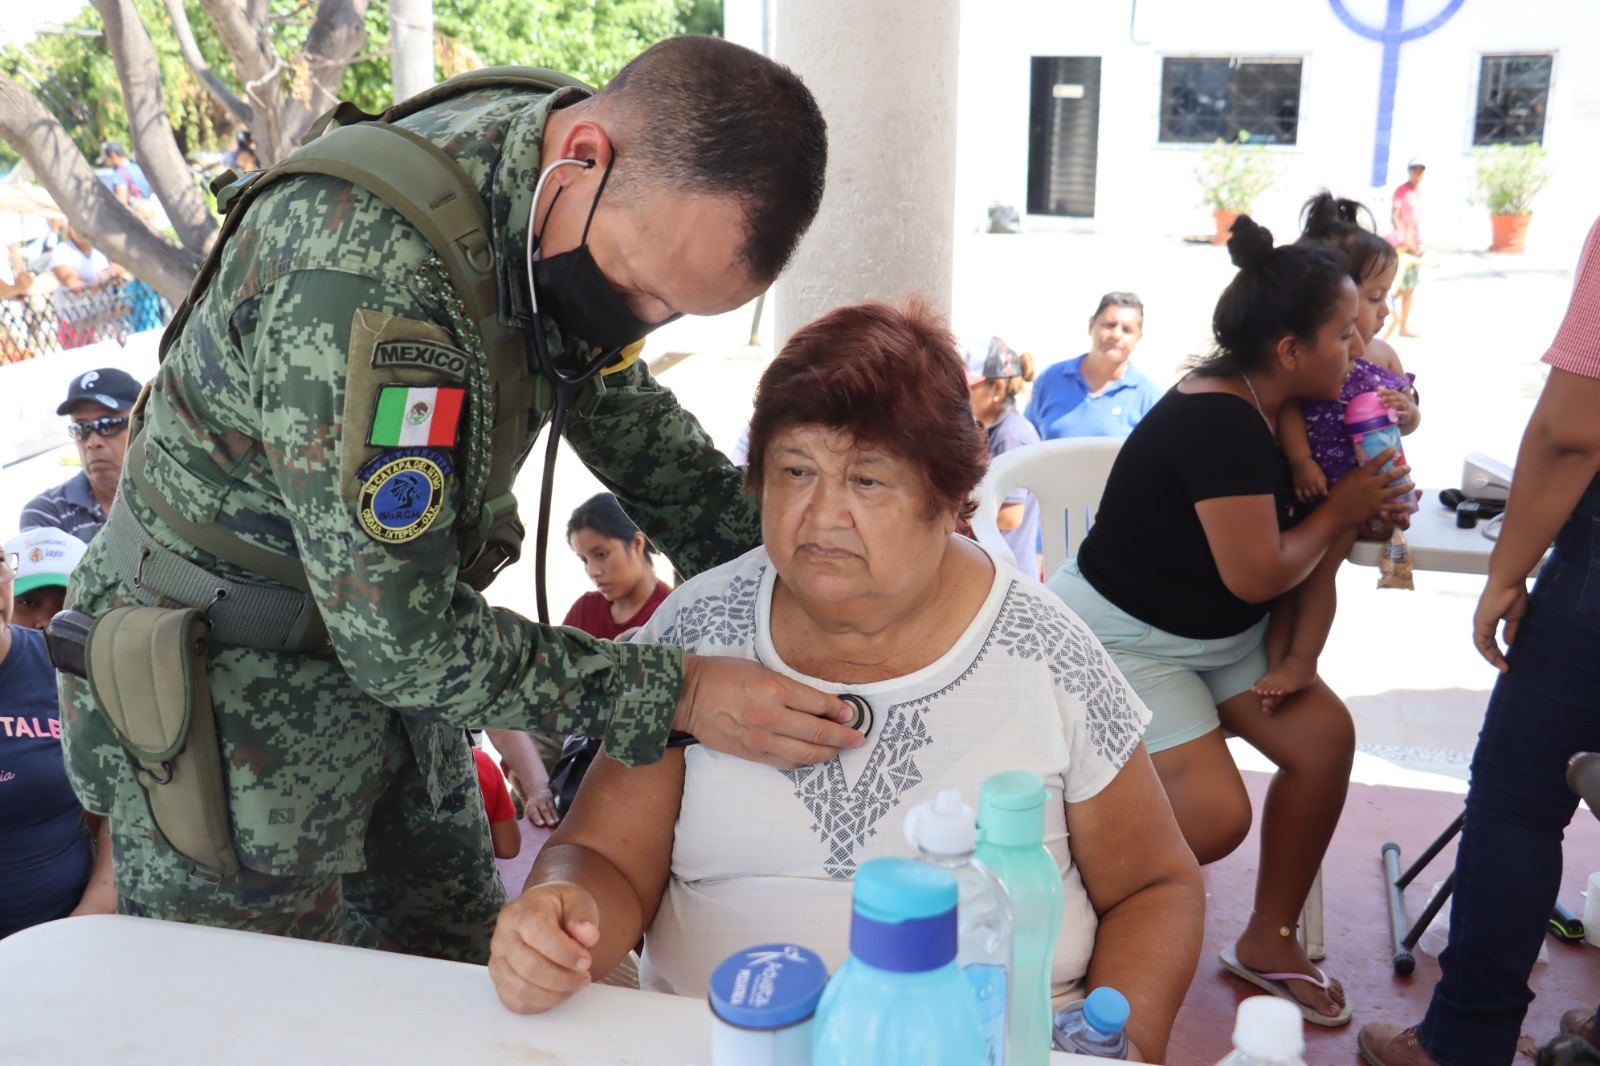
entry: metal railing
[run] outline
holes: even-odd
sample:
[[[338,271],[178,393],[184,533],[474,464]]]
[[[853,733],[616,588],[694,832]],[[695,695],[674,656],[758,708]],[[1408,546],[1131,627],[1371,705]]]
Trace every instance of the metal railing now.
[[[136,280],[83,289],[60,289],[0,301],[0,366],[108,340],[123,342],[128,335],[164,326],[173,315],[173,307],[147,284]]]

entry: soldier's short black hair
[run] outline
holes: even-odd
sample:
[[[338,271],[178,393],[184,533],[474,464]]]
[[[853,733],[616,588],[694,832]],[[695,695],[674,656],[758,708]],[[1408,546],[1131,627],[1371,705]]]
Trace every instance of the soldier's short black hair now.
[[[607,101],[625,115],[614,182],[625,187],[634,182],[691,193],[734,197],[744,206],[749,231],[741,254],[756,278],[769,281],[781,273],[816,214],[823,195],[827,150],[826,123],[812,94],[792,70],[752,50],[716,37],[685,35],[662,40],[627,63],[594,99]]]

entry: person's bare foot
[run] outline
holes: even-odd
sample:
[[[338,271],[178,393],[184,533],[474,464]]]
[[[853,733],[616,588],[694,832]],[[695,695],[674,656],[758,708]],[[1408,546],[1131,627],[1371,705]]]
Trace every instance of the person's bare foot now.
[[[1250,688],[1261,697],[1262,708],[1265,713],[1274,713],[1287,696],[1311,686],[1317,680],[1317,660],[1289,653],[1274,665]]]
[[[1326,992],[1312,983],[1321,970],[1307,958],[1297,937],[1281,935],[1278,928],[1252,916],[1246,929],[1235,944],[1235,956],[1239,963],[1260,974],[1281,973],[1306,974],[1307,980],[1288,979],[1283,982],[1293,996],[1299,1003],[1328,1018],[1335,1018],[1345,1012],[1346,996],[1340,980],[1330,977]]]
[[[1419,338],[1420,334],[1411,331],[1403,328],[1399,332],[1399,336],[1406,338]]]

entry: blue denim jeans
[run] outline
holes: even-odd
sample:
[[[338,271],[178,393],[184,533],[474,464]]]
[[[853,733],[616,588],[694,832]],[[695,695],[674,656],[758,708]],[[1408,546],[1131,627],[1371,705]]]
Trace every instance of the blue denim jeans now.
[[[1507,656],[1510,672],[1501,676],[1493,690],[1472,764],[1465,820],[1456,861],[1449,944],[1440,957],[1442,975],[1419,1033],[1422,1045],[1441,1066],[1509,1066],[1532,994],[1527,983],[1559,891],[1564,833],[1578,802],[1564,782],[1566,760],[1576,751],[1600,750],[1600,478],[1590,486],[1558,536],[1553,555],[1541,571],[1515,641]]]

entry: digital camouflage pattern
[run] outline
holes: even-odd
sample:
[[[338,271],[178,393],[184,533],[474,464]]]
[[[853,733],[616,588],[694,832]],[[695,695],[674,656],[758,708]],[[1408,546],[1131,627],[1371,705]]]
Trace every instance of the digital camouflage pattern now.
[[[281,179],[250,207],[211,284],[162,366],[146,406],[147,473],[156,490],[193,522],[216,522],[263,547],[300,556],[330,633],[332,652],[318,657],[219,647],[211,656],[210,679],[225,764],[236,850],[247,871],[216,886],[188,877],[188,864],[158,841],[128,760],[91,704],[87,684],[62,675],[67,770],[87,809],[112,815],[118,885],[127,911],[482,960],[501,894],[463,728],[497,727],[601,735],[612,753],[630,763],[659,759],[683,683],[682,653],[673,648],[613,644],[570,629],[540,627],[457,582],[456,523],[475,426],[471,388],[439,515],[418,535],[393,544],[370,537],[360,522],[361,488],[347,473],[378,453],[366,443],[377,391],[347,388],[348,376],[415,385],[459,385],[459,367],[392,367],[372,354],[377,333],[482,352],[430,247],[397,213],[363,190],[321,175]],[[759,523],[739,474],[640,361],[591,385],[569,418],[566,440],[685,576],[737,557],[759,541]],[[546,115],[583,91],[474,90],[400,121],[453,155],[479,187],[492,212],[503,318],[529,328],[524,247]],[[73,607],[94,614],[131,601],[100,537],[72,577]],[[187,544],[133,495],[133,510],[155,538],[208,570],[249,580],[263,580]],[[576,369],[591,353],[550,323],[547,335],[557,364]],[[410,931],[382,926],[401,912],[416,916]],[[398,886],[376,910],[376,882]],[[529,447],[547,415],[532,419]],[[473,935],[445,928],[464,921]]]

